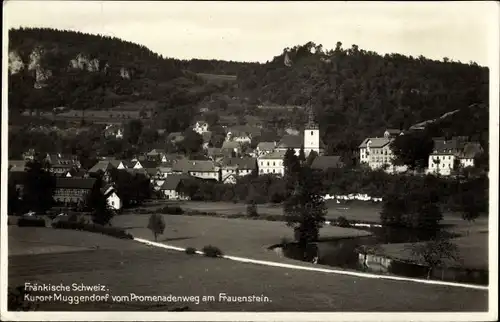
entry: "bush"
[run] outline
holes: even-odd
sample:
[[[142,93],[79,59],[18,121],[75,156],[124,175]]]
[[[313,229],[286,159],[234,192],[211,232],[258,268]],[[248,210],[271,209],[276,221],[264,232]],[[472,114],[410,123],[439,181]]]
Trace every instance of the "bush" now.
[[[164,231],[166,226],[163,216],[159,214],[152,214],[149,219],[148,227],[147,228],[151,230],[154,236],[155,240],[156,242],[157,240],[158,235],[163,234]]]
[[[20,227],[45,227],[46,225],[45,219],[41,218],[31,217],[22,217],[18,219],[17,225]]]
[[[189,247],[185,249],[185,253],[191,255],[196,254],[196,249],[192,247]]]
[[[89,224],[78,222],[63,221],[60,221],[52,223],[52,227],[56,229],[66,229],[79,230],[103,234],[122,239],[133,239],[132,235],[125,232],[125,230],[119,228],[99,225],[100,224]]]
[[[38,305],[32,302],[25,300],[25,296],[30,294],[30,292],[25,290],[24,285],[20,285],[15,288],[11,287],[8,288],[8,311],[33,311],[37,309]]]
[[[257,211],[257,207],[255,203],[250,203],[252,204],[248,204],[247,207],[246,212],[247,210],[247,216],[251,218],[254,218],[259,216],[258,212]]]
[[[208,257],[220,257],[223,255],[222,251],[218,248],[214,246],[210,245],[203,247],[202,252]]]
[[[351,227],[351,225],[350,223],[345,217],[341,216],[339,217],[338,217],[336,222],[337,224],[337,226],[342,227]]]
[[[180,215],[184,214],[184,210],[181,207],[177,206],[166,206],[156,210],[155,213],[162,213],[174,215]]]

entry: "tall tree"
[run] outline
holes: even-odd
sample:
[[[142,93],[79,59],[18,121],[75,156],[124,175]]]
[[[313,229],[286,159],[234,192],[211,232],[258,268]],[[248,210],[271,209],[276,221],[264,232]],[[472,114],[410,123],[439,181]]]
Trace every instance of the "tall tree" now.
[[[124,133],[124,136],[126,140],[129,144],[136,145],[138,142],[143,130],[143,124],[141,120],[130,120],[126,125]]]
[[[296,239],[304,251],[309,243],[317,241],[319,236],[319,230],[324,223],[326,214],[326,207],[323,197],[325,190],[322,184],[322,176],[321,172],[313,170],[308,167],[301,167],[299,173],[295,188],[291,196],[286,199],[283,210],[286,219],[287,225],[294,228]]]
[[[434,145],[433,140],[424,132],[411,132],[399,136],[392,142],[390,146],[396,158],[393,163],[400,165],[406,165],[411,169],[422,169],[426,167],[428,163],[429,156],[433,149]]]
[[[23,205],[33,211],[43,213],[50,209],[54,203],[53,196],[55,189],[55,177],[47,170],[50,166],[46,163],[43,163],[39,161],[31,161],[26,164],[26,179],[23,191]]]

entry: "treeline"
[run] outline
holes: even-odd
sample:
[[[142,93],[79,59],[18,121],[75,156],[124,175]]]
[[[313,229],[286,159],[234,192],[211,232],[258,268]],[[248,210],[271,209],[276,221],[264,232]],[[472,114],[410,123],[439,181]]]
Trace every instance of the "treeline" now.
[[[397,192],[403,195],[410,195],[415,192],[423,189],[435,195],[438,203],[443,211],[462,212],[467,208],[476,213],[488,213],[488,179],[485,175],[463,179],[448,178],[429,176],[390,175],[382,171],[373,171],[364,169],[349,171],[333,168],[322,172],[320,185],[324,194],[337,195],[366,194],[372,197],[380,197],[386,200],[392,200]],[[218,201],[254,203],[258,204],[269,203],[282,203],[289,197],[290,191],[285,179],[271,174],[258,176],[254,174],[239,178],[234,185],[196,179],[186,180],[180,191],[193,200],[202,201]]]

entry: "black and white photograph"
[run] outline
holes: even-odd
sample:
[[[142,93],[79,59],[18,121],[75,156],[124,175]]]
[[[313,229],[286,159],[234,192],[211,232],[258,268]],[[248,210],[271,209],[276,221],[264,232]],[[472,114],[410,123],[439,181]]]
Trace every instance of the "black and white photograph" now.
[[[496,321],[498,317],[498,244],[499,6],[498,2],[212,1],[36,1],[12,0],[3,3],[1,194],[1,321],[251,321],[384,321]]]

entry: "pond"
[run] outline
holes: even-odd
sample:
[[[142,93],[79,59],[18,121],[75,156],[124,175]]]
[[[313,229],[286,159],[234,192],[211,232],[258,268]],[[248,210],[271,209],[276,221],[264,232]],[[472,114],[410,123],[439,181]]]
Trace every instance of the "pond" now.
[[[381,272],[408,277],[421,278],[427,278],[427,268],[422,266],[392,260],[389,265],[385,264],[385,269],[381,269],[375,265],[370,265],[370,270],[360,259],[358,248],[361,246],[372,246],[380,244],[401,243],[406,243],[430,240],[434,235],[427,231],[415,230],[402,228],[382,227],[364,227],[361,229],[371,232],[371,236],[338,239],[329,241],[322,241],[317,244],[317,252],[315,247],[308,247],[305,253],[307,258],[303,259],[304,251],[300,249],[298,245],[294,243],[290,243],[282,247],[284,256],[298,260],[313,261],[319,252],[316,263],[320,264],[348,269],[362,271]],[[488,284],[488,273],[483,271],[457,270],[449,270],[436,270],[430,278],[459,282],[479,284]],[[372,258],[372,263],[375,261],[383,262],[387,260],[382,257]],[[457,237],[457,235],[448,234],[448,237]]]

